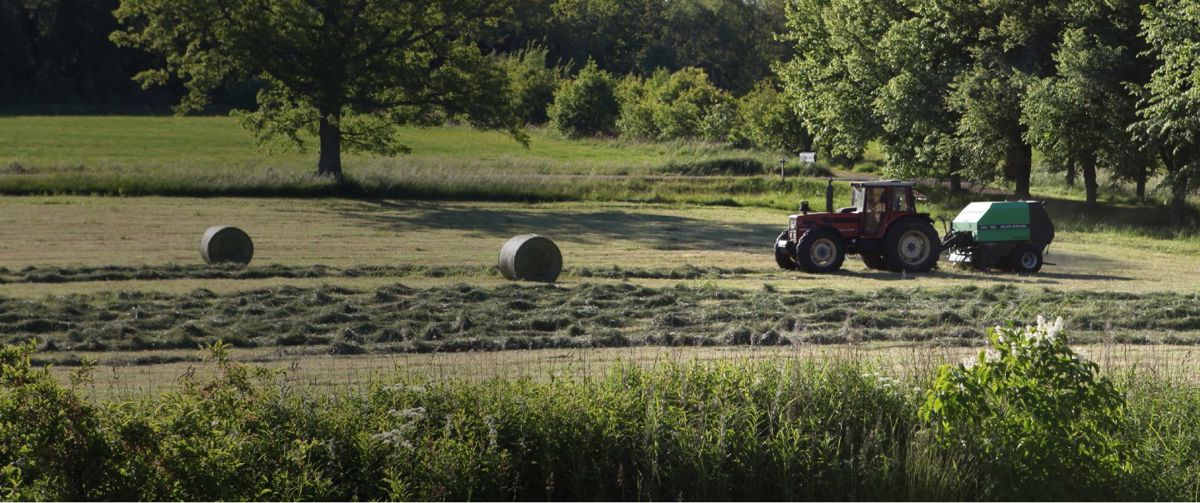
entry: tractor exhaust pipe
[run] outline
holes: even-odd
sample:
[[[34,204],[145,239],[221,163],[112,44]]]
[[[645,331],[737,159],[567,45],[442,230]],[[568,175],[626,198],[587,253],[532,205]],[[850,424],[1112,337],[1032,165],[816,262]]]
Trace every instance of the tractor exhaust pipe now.
[[[834,189],[832,186],[832,177],[828,181],[825,194],[826,212],[829,213],[833,213],[833,199]]]

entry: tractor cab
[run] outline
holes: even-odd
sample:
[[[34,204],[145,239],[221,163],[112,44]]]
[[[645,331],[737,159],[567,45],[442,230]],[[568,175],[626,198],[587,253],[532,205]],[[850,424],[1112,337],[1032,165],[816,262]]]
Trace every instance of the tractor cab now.
[[[800,269],[810,272],[831,272],[840,269],[845,254],[859,254],[868,268],[901,271],[927,271],[936,263],[941,245],[928,214],[917,213],[912,182],[890,181],[852,182],[850,206],[833,211],[832,180],[826,189],[826,212],[810,213],[807,202],[801,203],[801,213],[789,215],[789,228],[777,238],[775,248],[777,264],[784,269]]]
[[[851,184],[851,207],[842,210],[851,209],[851,213],[857,213],[861,215],[863,224],[861,230],[863,236],[877,236],[881,229],[887,227],[881,225],[892,219],[915,213],[915,201],[911,183],[890,181],[880,182],[860,182]]]

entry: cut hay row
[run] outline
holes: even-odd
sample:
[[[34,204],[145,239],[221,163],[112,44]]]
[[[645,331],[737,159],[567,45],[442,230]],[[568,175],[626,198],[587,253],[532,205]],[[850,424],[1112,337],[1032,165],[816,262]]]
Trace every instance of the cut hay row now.
[[[0,298],[0,344],[37,339],[44,350],[75,352],[188,349],[219,340],[243,347],[318,346],[335,353],[456,351],[581,347],[831,344],[876,341],[907,341],[924,344],[979,345],[983,328],[1045,315],[1063,317],[1082,342],[1114,342],[1191,344],[1200,341],[1200,295],[1175,293],[1141,294],[965,287],[947,290],[885,289],[870,293],[820,289],[787,292],[703,287],[648,287],[625,283],[584,283],[574,287],[511,285],[480,287],[464,285],[414,289],[397,283],[368,291],[328,286],[305,288],[289,286],[222,294],[200,289],[186,294],[127,292],[70,295],[31,300]]]

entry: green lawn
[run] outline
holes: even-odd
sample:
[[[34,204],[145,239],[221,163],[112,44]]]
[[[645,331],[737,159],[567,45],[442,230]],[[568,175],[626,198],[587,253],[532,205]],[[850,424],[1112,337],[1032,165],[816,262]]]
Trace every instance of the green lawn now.
[[[230,117],[95,117],[0,117],[0,169],[18,175],[22,169],[33,172],[69,171],[126,173],[151,170],[175,173],[200,169],[207,173],[256,174],[270,170],[293,174],[315,171],[315,145],[310,142],[307,154],[288,148],[258,148],[252,134]],[[530,129],[531,142],[528,148],[503,134],[450,126],[435,128],[401,128],[399,141],[412,148],[412,154],[390,159],[370,155],[348,154],[344,162],[349,173],[362,168],[394,167],[469,168],[498,172],[558,174],[612,174],[637,173],[676,162],[722,157],[745,157],[765,160],[773,168],[779,157],[767,152],[738,150],[699,143],[640,143],[609,140],[568,141],[544,129]]]

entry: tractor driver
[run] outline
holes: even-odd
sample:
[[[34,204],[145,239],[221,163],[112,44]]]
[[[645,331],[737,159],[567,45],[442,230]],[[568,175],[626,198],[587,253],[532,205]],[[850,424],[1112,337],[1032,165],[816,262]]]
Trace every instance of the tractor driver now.
[[[892,190],[892,202],[890,210],[894,211],[905,212],[909,211],[908,202],[905,191],[899,190]]]
[[[873,233],[878,226],[882,217],[883,213],[887,211],[887,204],[885,196],[885,189],[881,188],[870,188],[867,192],[867,206],[868,210],[866,215],[865,230],[868,233]]]

